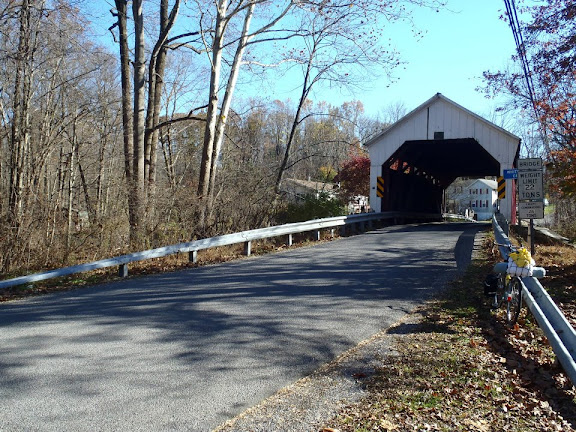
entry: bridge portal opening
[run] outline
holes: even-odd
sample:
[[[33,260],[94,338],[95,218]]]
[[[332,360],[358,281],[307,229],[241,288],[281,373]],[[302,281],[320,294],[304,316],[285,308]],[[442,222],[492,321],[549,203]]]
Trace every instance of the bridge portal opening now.
[[[498,176],[500,171],[500,163],[484,148],[473,138],[452,139],[416,140],[406,141],[382,166],[381,176],[384,184],[384,192],[381,198],[381,211],[414,211],[434,213],[442,213],[444,191],[457,177],[471,177]]]

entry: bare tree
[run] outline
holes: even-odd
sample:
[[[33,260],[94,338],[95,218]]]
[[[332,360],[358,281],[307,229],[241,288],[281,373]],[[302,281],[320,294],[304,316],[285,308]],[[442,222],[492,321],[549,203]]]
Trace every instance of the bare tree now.
[[[121,68],[122,96],[125,161],[125,173],[129,191],[128,198],[131,233],[131,244],[138,244],[144,240],[146,210],[150,211],[155,191],[156,151],[161,104],[161,96],[164,83],[163,79],[166,66],[166,57],[170,41],[169,37],[177,18],[180,6],[180,0],[175,0],[171,8],[167,0],[160,0],[159,9],[158,35],[148,61],[146,57],[146,39],[144,29],[144,11],[143,0],[132,0],[131,17],[134,23],[132,45],[129,40],[128,13],[128,0],[115,0],[116,9],[113,13],[117,20],[112,28],[117,28]],[[135,56],[131,57],[131,45]],[[133,65],[133,73],[131,78],[131,65]]]
[[[207,50],[210,54],[210,82],[202,158],[198,188],[198,196],[206,201],[201,214],[202,224],[206,224],[205,217],[210,210],[216,175],[216,166],[218,158],[222,149],[229,112],[246,48],[250,44],[256,44],[270,41],[267,36],[295,5],[295,0],[282,1],[280,5],[269,0],[253,0],[241,1],[235,4],[225,0],[220,0],[214,4],[215,8],[213,22],[211,26],[212,31],[205,36],[211,34],[211,43],[206,39]],[[226,75],[222,75],[225,51],[232,46],[236,47]],[[251,30],[251,23],[257,9],[263,11],[260,22],[265,15],[265,23],[255,30]],[[240,29],[236,34],[231,34],[227,40],[225,35],[231,31],[234,20],[239,17],[243,17]],[[267,16],[266,12],[271,5],[275,5],[280,12],[276,15]],[[220,96],[221,88],[225,88],[224,95]]]
[[[297,65],[301,73],[301,90],[282,160],[278,169],[275,186],[276,192],[279,193],[282,181],[286,171],[291,165],[292,147],[301,123],[306,120],[303,110],[314,87],[321,83],[331,86],[351,85],[354,73],[371,63],[373,65],[392,65],[396,54],[379,49],[379,32],[374,30],[377,23],[375,12],[382,13],[377,6],[373,7],[369,2],[359,2],[352,7],[347,7],[348,1],[330,1],[328,2],[309,2],[301,7],[298,16],[302,23],[301,27],[309,29],[309,33],[302,37],[300,45],[292,48],[289,52],[288,60]]]
[[[40,24],[43,13],[44,1],[36,2],[28,0],[22,0],[19,10],[15,11],[18,20],[17,47],[12,57],[14,64],[14,80],[12,90],[11,111],[12,115],[10,128],[9,145],[10,160],[9,165],[9,181],[8,226],[10,231],[7,236],[10,240],[9,247],[16,247],[20,239],[22,226],[22,218],[25,204],[24,199],[24,191],[25,181],[27,176],[31,126],[31,105],[33,92],[34,58],[37,48]],[[3,267],[9,269],[11,265],[11,254],[5,254]]]
[[[382,45],[384,27],[383,23],[407,19],[411,16],[407,5],[429,6],[438,7],[443,3],[435,0],[377,1],[363,0],[352,3],[346,0],[331,0],[329,1],[306,1],[299,4],[297,17],[303,23],[300,27],[310,30],[300,38],[300,44],[291,48],[285,61],[296,65],[301,74],[301,89],[283,159],[278,169],[275,188],[278,194],[285,172],[297,161],[291,160],[293,142],[297,135],[297,130],[306,119],[302,109],[311,96],[312,89],[321,83],[327,87],[345,87],[364,82],[361,76],[374,76],[377,68],[389,75],[399,63],[399,54],[389,47]]]
[[[2,206],[2,249],[0,253],[3,269],[8,272],[16,262],[22,267],[24,258],[45,264],[49,260],[56,260],[57,252],[41,255],[45,244],[55,246],[58,238],[64,238],[63,249],[70,250],[75,215],[80,211],[79,206],[90,209],[94,203],[89,190],[90,174],[82,150],[84,131],[93,129],[87,126],[90,117],[88,107],[93,108],[93,93],[87,84],[91,80],[102,82],[101,77],[95,78],[104,63],[100,48],[86,40],[86,23],[77,9],[65,1],[51,2],[23,0],[18,2],[8,2],[3,10],[6,28],[18,28],[15,32],[0,32],[0,41],[4,64],[0,72],[0,109],[2,116],[3,151],[0,155],[2,171],[0,187],[2,197],[8,197]]]

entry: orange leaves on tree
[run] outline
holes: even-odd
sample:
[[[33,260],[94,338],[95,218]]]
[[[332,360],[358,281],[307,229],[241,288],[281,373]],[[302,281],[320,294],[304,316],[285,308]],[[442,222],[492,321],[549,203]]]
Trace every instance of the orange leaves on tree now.
[[[353,156],[342,164],[339,173],[334,180],[341,183],[340,188],[340,194],[347,200],[359,195],[367,196],[369,194],[370,180],[370,159],[365,156],[360,155],[356,156]]]
[[[549,181],[553,190],[563,196],[570,196],[576,194],[576,182],[574,164],[576,160],[576,0],[547,0],[536,4],[525,3],[520,14],[527,19],[522,26],[524,37],[523,50],[529,62],[531,85],[534,90],[534,100],[530,98],[524,74],[514,71],[485,72],[484,77],[488,85],[486,93],[489,97],[499,93],[506,93],[512,96],[513,102],[509,108],[520,110],[524,113],[534,112],[533,120],[540,124],[543,137],[542,143],[549,161]]]
[[[551,176],[549,183],[551,188],[556,192],[563,196],[576,196],[576,170],[574,167],[576,160],[576,149],[563,149],[551,152],[552,163],[547,166]]]

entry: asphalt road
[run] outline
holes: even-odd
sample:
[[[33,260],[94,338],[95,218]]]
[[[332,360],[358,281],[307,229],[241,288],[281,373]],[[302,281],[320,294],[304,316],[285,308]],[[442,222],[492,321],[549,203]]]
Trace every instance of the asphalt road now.
[[[394,322],[431,295],[468,262],[478,224],[432,224],[420,226],[395,226],[318,245],[211,266],[124,281],[8,303],[0,304],[0,431],[208,431],[310,372]]]

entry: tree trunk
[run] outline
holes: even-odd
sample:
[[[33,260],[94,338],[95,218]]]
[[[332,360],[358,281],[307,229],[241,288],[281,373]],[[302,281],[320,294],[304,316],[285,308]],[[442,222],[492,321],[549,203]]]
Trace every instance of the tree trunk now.
[[[131,228],[131,244],[140,246],[144,238],[144,232],[145,210],[146,206],[144,193],[145,153],[144,145],[145,127],[145,95],[146,91],[145,80],[145,73],[146,69],[145,58],[145,42],[142,0],[133,0],[132,9],[134,24],[134,45],[133,80],[134,90],[133,111],[134,115],[132,133],[133,131],[134,152],[132,178],[132,192],[134,196],[135,203],[134,208],[134,224]]]
[[[22,221],[24,204],[24,189],[27,176],[27,165],[30,136],[30,100],[32,92],[33,58],[34,51],[32,46],[35,31],[32,27],[31,16],[33,6],[29,0],[23,0],[19,12],[18,46],[15,58],[16,65],[14,87],[12,98],[12,121],[9,142],[9,161],[8,223],[10,230],[7,234],[8,242],[8,251],[4,254],[2,266],[5,271],[10,270],[16,251],[22,249],[19,245],[21,238]]]
[[[76,171],[76,157],[75,159],[76,151],[76,140],[74,136],[72,138],[71,149],[68,158],[68,183],[67,187],[68,191],[67,202],[67,218],[66,241],[66,250],[65,259],[67,260],[70,251],[73,229],[73,207],[75,183]]]
[[[152,52],[148,69],[148,103],[146,119],[145,142],[146,164],[146,170],[145,174],[147,203],[148,203],[147,213],[153,213],[153,208],[155,204],[156,175],[158,138],[159,132],[156,127],[159,123],[162,93],[164,86],[164,77],[166,65],[167,49],[166,43],[169,34],[174,25],[179,10],[180,0],[176,1],[170,13],[168,13],[168,0],[161,0],[160,11],[159,36]]]
[[[136,227],[138,226],[137,209],[138,202],[136,197],[133,193],[134,187],[134,179],[135,175],[133,171],[134,147],[133,118],[132,107],[132,88],[130,76],[131,66],[127,24],[127,0],[115,0],[117,15],[117,23],[119,31],[120,67],[121,74],[122,104],[123,141],[124,155],[124,173],[127,185],[127,193],[130,231],[130,241],[136,241]]]
[[[18,51],[16,55],[16,68],[13,98],[13,115],[10,140],[10,172],[9,195],[9,222],[14,234],[14,238],[18,238],[18,232],[21,220],[24,160],[27,135],[27,126],[26,122],[28,109],[27,105],[26,88],[27,77],[30,73],[29,67],[30,55],[30,5],[28,0],[23,0],[20,12],[19,42]]]
[[[213,147],[212,152],[210,171],[210,179],[208,189],[209,200],[212,201],[214,193],[216,172],[216,165],[219,158],[222,147],[226,125],[233,95],[236,85],[244,52],[249,38],[248,32],[250,27],[250,23],[254,13],[255,5],[253,2],[247,9],[242,32],[231,68],[230,75],[228,79],[227,86],[218,118],[215,133],[215,143]]]
[[[220,0],[217,12],[215,31],[212,47],[212,55],[209,94],[209,101],[207,111],[201,164],[198,191],[199,198],[207,198],[209,192],[211,175],[212,161],[216,131],[218,111],[218,94],[220,86],[220,77],[222,64],[223,46],[223,40],[226,24],[225,17],[228,6],[228,0]]]

